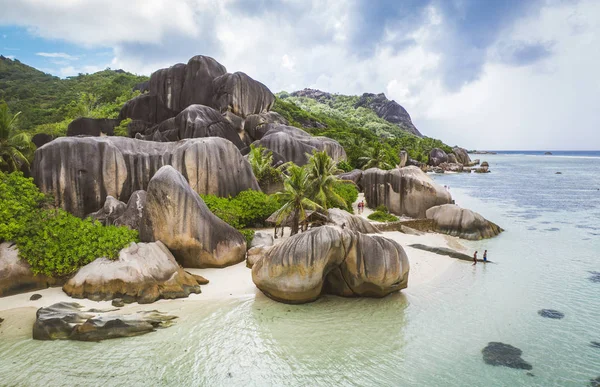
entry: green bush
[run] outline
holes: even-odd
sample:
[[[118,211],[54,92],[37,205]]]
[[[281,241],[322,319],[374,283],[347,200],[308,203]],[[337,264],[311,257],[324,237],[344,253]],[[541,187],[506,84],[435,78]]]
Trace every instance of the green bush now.
[[[397,216],[392,215],[387,212],[377,210],[369,215],[368,219],[375,221],[382,222],[392,222],[398,220]]]
[[[339,182],[335,184],[333,189],[335,193],[339,195],[343,198],[347,205],[345,208],[338,206],[332,204],[330,207],[334,207],[341,208],[350,212],[353,213],[353,209],[352,207],[353,203],[357,200],[359,192],[355,184],[350,182]]]
[[[218,217],[230,225],[239,230],[249,227],[261,226],[270,215],[281,207],[280,203],[274,195],[268,195],[259,191],[247,190],[239,193],[235,198],[224,198],[213,195],[200,195],[210,210]]]
[[[32,179],[26,178],[19,172],[9,174],[0,173],[0,241],[12,241],[17,244],[20,258],[25,260],[31,265],[33,272],[58,277],[70,274],[99,257],[106,257],[110,259],[116,259],[120,250],[130,243],[138,240],[137,232],[124,227],[104,226],[90,219],[82,220],[62,210],[44,208],[46,198],[33,183]]]
[[[353,170],[354,169],[350,163],[344,160],[341,161],[337,163],[337,167],[341,170],[345,172],[349,172]]]
[[[124,119],[126,120],[121,121],[119,125],[114,128],[114,135],[117,136],[127,137],[129,136],[128,131],[128,126],[129,124],[132,120],[130,118]]]
[[[249,248],[252,241],[254,237],[255,231],[251,229],[240,229],[242,230],[237,230],[245,237],[247,245],[247,248]]]

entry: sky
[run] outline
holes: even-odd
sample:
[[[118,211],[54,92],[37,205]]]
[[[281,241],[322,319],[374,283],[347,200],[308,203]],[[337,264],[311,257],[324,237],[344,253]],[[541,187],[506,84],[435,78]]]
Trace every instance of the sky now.
[[[307,87],[343,94],[384,93],[407,109],[418,129],[425,135],[473,149],[600,150],[600,75],[600,0],[204,0],[0,0],[0,53],[60,77],[93,72],[109,67],[147,75],[159,68],[167,67],[199,54],[212,56],[231,72],[242,71],[265,84],[274,92],[293,91]]]

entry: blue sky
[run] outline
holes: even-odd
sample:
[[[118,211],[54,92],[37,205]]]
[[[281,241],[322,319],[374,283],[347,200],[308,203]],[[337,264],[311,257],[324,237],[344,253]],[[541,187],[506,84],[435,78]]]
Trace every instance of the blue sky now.
[[[596,74],[600,64],[600,1],[594,0],[182,0],[70,0],[54,1],[30,0],[0,0],[0,53],[61,77],[112,67],[143,74],[181,62],[197,54],[211,55],[231,71],[244,71],[276,91],[291,91],[307,87],[348,94],[382,92],[407,108],[419,130],[427,135],[472,148],[505,149],[600,149],[600,113],[595,109],[600,96],[600,82]]]

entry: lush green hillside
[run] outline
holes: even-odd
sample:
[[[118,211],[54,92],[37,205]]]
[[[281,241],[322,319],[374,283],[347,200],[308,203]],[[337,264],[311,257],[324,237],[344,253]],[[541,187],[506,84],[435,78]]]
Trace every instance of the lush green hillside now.
[[[44,73],[17,60],[13,60],[0,56],[0,100],[5,100],[12,112],[22,112],[19,121],[19,128],[30,133],[41,132],[54,133],[58,135],[63,134],[69,122],[75,118],[82,116],[111,118],[116,116],[123,103],[134,96],[132,90],[135,85],[148,79],[148,77],[138,76],[118,70],[114,71],[109,69],[92,74],[81,74],[77,76],[63,79]]]
[[[350,168],[361,168],[371,160],[378,159],[384,164],[392,167],[399,163],[399,152],[403,149],[407,150],[411,158],[426,163],[431,148],[439,147],[450,153],[451,148],[439,140],[426,137],[420,138],[402,130],[397,126],[378,117],[372,110],[360,107],[354,107],[359,97],[353,96],[334,95],[334,98],[325,103],[320,102],[310,98],[300,97],[292,97],[287,93],[283,92],[278,94],[274,109],[288,120],[290,124],[302,128],[314,135],[326,136],[337,140],[345,149],[349,159]]]

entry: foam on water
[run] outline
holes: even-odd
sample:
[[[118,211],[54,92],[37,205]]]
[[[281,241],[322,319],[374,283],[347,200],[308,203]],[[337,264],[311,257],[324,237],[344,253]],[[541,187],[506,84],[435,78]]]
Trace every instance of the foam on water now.
[[[485,248],[496,265],[472,265],[460,262],[431,284],[379,300],[327,297],[308,305],[293,306],[276,303],[261,296],[216,302],[158,303],[155,308],[181,316],[174,326],[145,336],[94,343],[62,342],[39,342],[21,337],[0,339],[0,385],[246,385],[354,385],[393,386],[404,385],[455,386],[584,385],[600,375],[600,351],[589,343],[600,342],[600,283],[590,281],[591,272],[600,272],[600,223],[600,161],[485,155],[493,173],[434,176],[440,184],[449,185],[458,204],[474,209],[507,230],[492,240],[462,243],[481,252]],[[521,370],[485,365],[480,351],[491,341],[504,342],[523,350],[522,358],[533,365],[533,377]],[[556,309],[566,316],[559,321],[538,316],[539,309]]]

